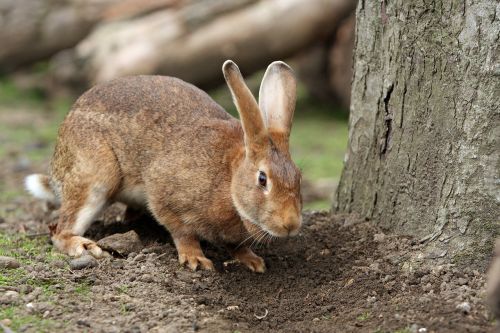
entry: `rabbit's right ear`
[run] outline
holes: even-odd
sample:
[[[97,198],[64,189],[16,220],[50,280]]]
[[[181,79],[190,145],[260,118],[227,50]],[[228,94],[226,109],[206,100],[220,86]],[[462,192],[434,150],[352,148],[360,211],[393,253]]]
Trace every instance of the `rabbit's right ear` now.
[[[285,63],[281,61],[276,61],[268,66],[262,81],[259,93],[259,104],[265,120],[266,126],[270,133],[280,133],[288,140],[290,134],[295,107],[296,101],[296,79],[292,69]]]
[[[268,135],[259,107],[253,95],[245,83],[237,65],[232,60],[227,60],[223,65],[222,69],[226,81],[231,93],[242,122],[245,139],[245,143],[247,155],[251,156],[261,151],[269,143]]]

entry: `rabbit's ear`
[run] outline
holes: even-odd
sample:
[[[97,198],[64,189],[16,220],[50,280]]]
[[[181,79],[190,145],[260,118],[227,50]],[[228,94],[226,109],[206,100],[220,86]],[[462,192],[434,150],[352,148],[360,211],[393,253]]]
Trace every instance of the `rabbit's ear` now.
[[[269,140],[266,128],[256,100],[245,83],[237,65],[232,60],[227,60],[223,65],[223,73],[228,86],[230,90],[235,104],[239,113],[243,127],[245,138],[245,143],[247,154],[254,154],[259,152],[267,144]]]
[[[281,61],[275,61],[269,65],[266,71],[261,84],[259,94],[259,104],[266,126],[270,133],[274,133],[282,135],[288,140],[292,124],[296,100],[296,79],[293,70],[285,63]]]

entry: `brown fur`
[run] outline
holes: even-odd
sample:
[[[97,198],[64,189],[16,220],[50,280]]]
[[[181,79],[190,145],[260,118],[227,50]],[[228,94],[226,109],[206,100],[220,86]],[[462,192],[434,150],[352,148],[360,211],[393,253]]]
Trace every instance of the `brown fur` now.
[[[243,125],[227,113],[204,92],[176,78],[153,76],[138,76],[119,79],[95,87],[80,97],[60,127],[56,148],[51,166],[51,186],[61,200],[60,220],[53,236],[55,245],[69,255],[80,255],[85,249],[98,258],[102,253],[94,242],[81,237],[88,225],[77,221],[89,221],[110,203],[120,201],[133,207],[145,206],[171,233],[179,253],[179,261],[195,270],[199,266],[210,270],[214,266],[203,254],[199,244],[199,239],[226,243],[234,256],[254,271],[264,272],[265,263],[248,248],[248,240],[268,233],[283,236],[296,232],[301,222],[300,173],[291,160],[288,150],[288,134],[267,129],[256,101],[246,86],[236,65],[226,61],[223,71],[236,103]],[[257,177],[259,170],[266,172],[270,186],[267,190],[259,187]],[[291,70],[275,63],[269,67],[275,70],[285,70],[288,78]],[[283,114],[293,113],[293,109],[279,111]]]

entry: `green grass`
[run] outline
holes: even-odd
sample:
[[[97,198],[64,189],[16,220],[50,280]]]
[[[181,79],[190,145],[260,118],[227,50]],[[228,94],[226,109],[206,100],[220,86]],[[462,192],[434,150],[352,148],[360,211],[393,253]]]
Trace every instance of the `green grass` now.
[[[5,256],[13,257],[25,264],[32,264],[37,256],[43,256],[47,262],[55,260],[62,260],[66,257],[53,249],[53,247],[49,245],[48,236],[29,237],[20,235],[15,235],[0,233],[0,255]]]
[[[52,332],[55,322],[49,319],[44,319],[41,315],[27,314],[22,313],[19,306],[8,306],[0,309],[0,320],[8,319],[12,321],[11,325],[8,327],[14,331],[20,331],[24,327],[30,326],[35,327],[37,332]]]
[[[361,314],[356,318],[356,320],[361,322],[365,321],[371,318],[371,312],[365,312]]]
[[[129,292],[129,286],[125,285],[124,285],[117,287],[117,291],[122,294],[128,294]]]
[[[57,284],[56,280],[44,278],[43,279],[30,276],[27,271],[22,267],[25,265],[32,265],[40,261],[34,258],[41,257],[45,263],[49,263],[54,260],[63,260],[65,256],[55,251],[52,246],[48,246],[48,236],[32,238],[27,237],[8,235],[4,233],[0,233],[0,255],[5,256],[13,257],[21,263],[21,267],[16,269],[0,269],[0,287],[11,286],[16,286],[22,284],[27,284],[33,287],[41,287],[44,297],[50,297],[54,292],[53,286]]]
[[[81,296],[86,297],[90,294],[91,290],[91,283],[85,280],[79,282],[78,283],[75,287],[74,290],[75,293]]]

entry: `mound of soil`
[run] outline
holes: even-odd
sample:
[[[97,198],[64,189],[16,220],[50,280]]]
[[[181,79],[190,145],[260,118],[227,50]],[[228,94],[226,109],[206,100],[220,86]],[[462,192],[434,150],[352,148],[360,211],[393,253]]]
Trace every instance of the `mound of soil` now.
[[[40,263],[24,269],[33,277],[57,282],[57,286],[46,307],[35,292],[20,286],[12,286],[22,294],[20,302],[32,302],[32,307],[24,310],[28,312],[41,307],[44,318],[54,321],[53,332],[362,332],[494,332],[494,327],[489,314],[483,303],[484,285],[484,272],[470,267],[460,267],[442,260],[437,264],[434,259],[414,260],[412,255],[421,247],[409,237],[385,235],[370,223],[343,216],[332,216],[326,212],[304,213],[304,227],[296,238],[278,241],[266,247],[254,249],[257,253],[265,258],[268,270],[265,274],[252,273],[231,259],[223,248],[204,243],[205,254],[216,264],[216,272],[197,271],[193,272],[179,266],[175,250],[167,233],[150,221],[127,223],[121,222],[122,209],[116,207],[107,212],[103,222],[97,223],[88,234],[96,239],[118,232],[122,233],[135,229],[145,247],[140,251],[101,260],[97,267],[74,271],[63,265],[50,263],[39,257]],[[41,222],[31,218],[32,223],[46,224],[55,217],[44,214]],[[83,282],[89,288],[87,293],[78,292]],[[27,332],[38,331],[30,326],[23,328]]]

